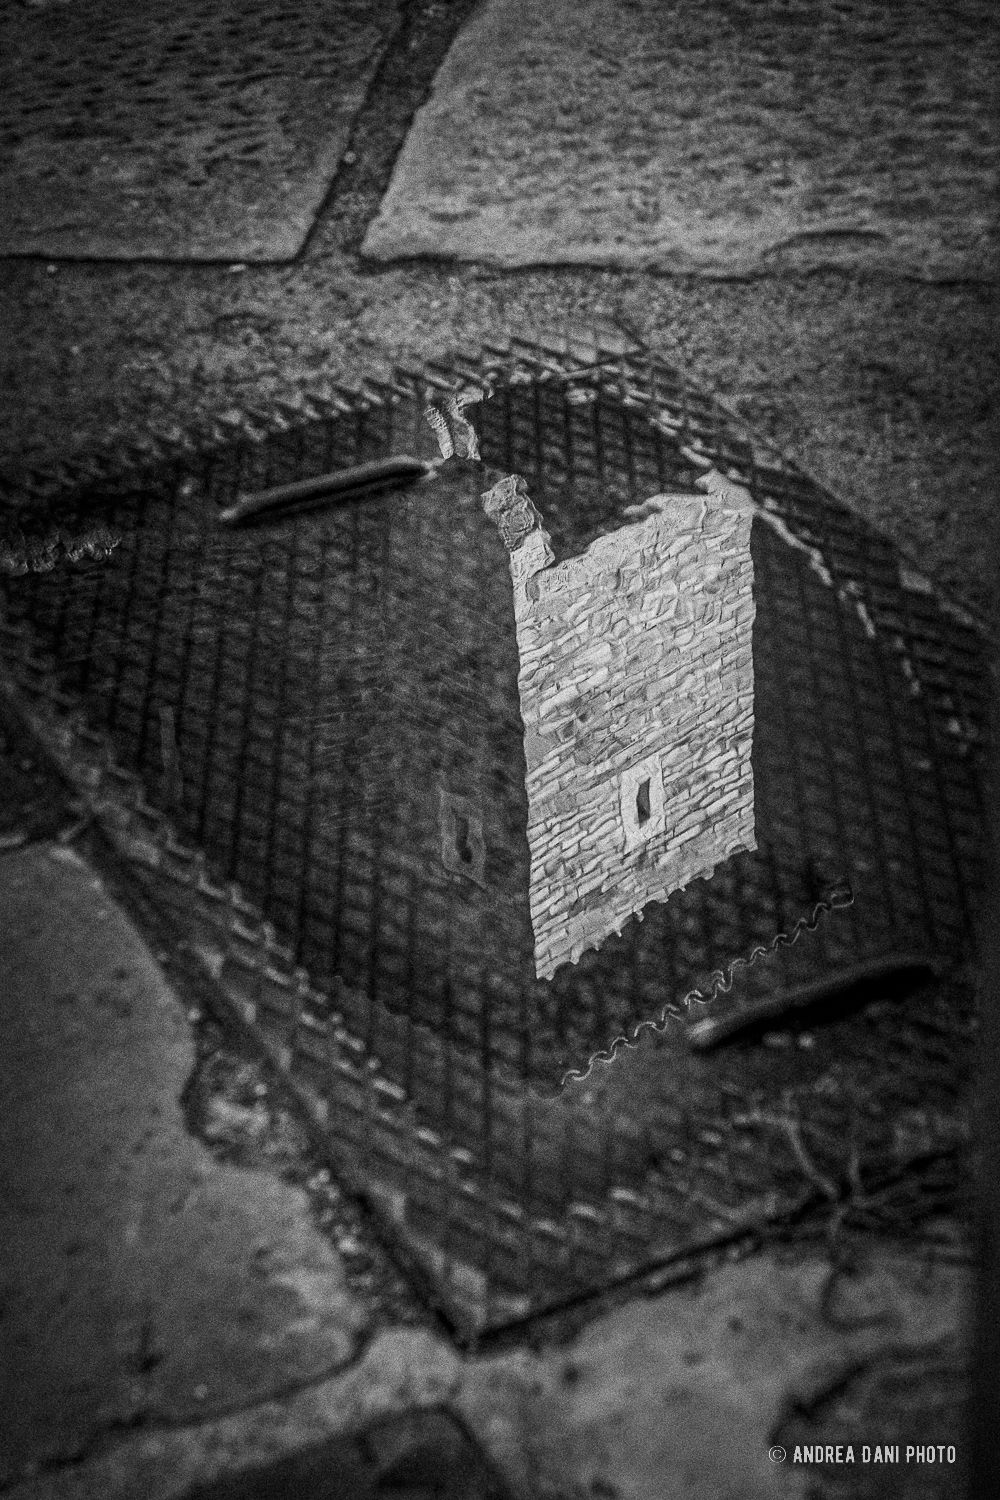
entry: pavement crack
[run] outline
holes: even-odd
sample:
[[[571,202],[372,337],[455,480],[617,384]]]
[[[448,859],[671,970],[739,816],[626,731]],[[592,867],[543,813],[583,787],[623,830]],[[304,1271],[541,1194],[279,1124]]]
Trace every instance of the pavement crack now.
[[[454,0],[445,4],[416,0],[403,0],[399,26],[384,51],[363,104],[354,119],[346,150],[295,259],[308,260],[329,249],[332,240],[351,253],[356,253],[385,192],[417,111],[429,99],[437,73],[457,34],[474,9],[477,0]]]
[[[0,1495],[9,1493],[28,1481],[43,1478],[66,1470],[80,1467],[90,1461],[95,1455],[113,1445],[116,1440],[127,1437],[144,1428],[153,1425],[151,1409],[141,1406],[127,1416],[111,1419],[97,1427],[76,1446],[53,1455],[37,1463],[27,1465],[10,1479],[0,1481]]]

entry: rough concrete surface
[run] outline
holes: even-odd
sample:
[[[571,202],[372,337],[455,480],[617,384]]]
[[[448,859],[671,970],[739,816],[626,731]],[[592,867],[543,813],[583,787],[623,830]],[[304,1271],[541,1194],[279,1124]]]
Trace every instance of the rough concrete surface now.
[[[260,8],[229,0],[176,0],[167,8],[156,0],[98,0],[97,4],[5,6],[0,59],[0,254],[213,259],[279,259],[293,257],[312,223],[347,143],[350,126],[400,12],[395,0],[339,0],[332,6],[285,0]]]
[[[148,949],[86,865],[64,846],[37,845],[0,857],[0,1025],[0,1083],[5,1141],[0,1168],[0,1484],[13,1480],[28,1465],[43,1465],[84,1451],[99,1435],[150,1420],[195,1420],[321,1377],[350,1358],[364,1329],[365,1311],[347,1292],[340,1260],[311,1221],[307,1199],[272,1175],[220,1165],[185,1130],[180,1100],[194,1060],[187,1018]]]
[[[458,37],[407,140],[384,201],[363,242],[362,253],[378,260],[429,254],[510,266],[579,263],[730,274],[776,268],[839,265],[948,278],[990,275],[995,269],[993,196],[1000,143],[992,97],[1000,55],[1000,31],[988,0],[963,0],[943,7],[930,0],[760,3],[756,0],[594,0],[582,7],[577,0],[489,0]]]
[[[148,1429],[125,1437],[79,1466],[33,1480],[11,1491],[11,1500],[109,1500],[141,1494],[147,1500],[174,1500],[188,1486],[409,1409],[445,1405],[458,1415],[502,1469],[517,1500],[666,1500],[763,1500],[805,1496],[809,1472],[805,1466],[771,1461],[767,1453],[789,1413],[808,1406],[875,1356],[906,1361],[919,1379],[920,1359],[960,1346],[969,1275],[959,1268],[923,1265],[877,1251],[852,1276],[836,1277],[823,1256],[787,1261],[776,1253],[721,1268],[669,1297],[636,1300],[597,1319],[562,1346],[464,1360],[432,1334],[424,1330],[382,1333],[351,1370],[292,1396],[194,1427]],[[870,1413],[858,1442],[878,1442],[879,1415]]]

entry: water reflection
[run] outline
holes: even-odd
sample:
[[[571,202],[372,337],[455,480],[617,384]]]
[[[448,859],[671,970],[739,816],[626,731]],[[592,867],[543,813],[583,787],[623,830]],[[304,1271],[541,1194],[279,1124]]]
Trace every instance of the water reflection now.
[[[556,561],[544,523],[518,476],[508,476],[484,495],[484,505],[509,549],[520,668],[518,686],[525,747],[531,915],[536,973],[542,978],[596,946],[651,901],[662,901],[738,851],[755,849],[753,773],[753,576],[749,542],[753,510],[749,492],[712,470],[696,481],[702,493],[657,494],[631,511],[629,524],[594,539],[581,554]]]

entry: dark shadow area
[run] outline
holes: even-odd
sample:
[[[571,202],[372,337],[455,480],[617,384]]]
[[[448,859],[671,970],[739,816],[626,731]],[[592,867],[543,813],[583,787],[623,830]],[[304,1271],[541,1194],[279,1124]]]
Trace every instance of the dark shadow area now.
[[[342,1437],[311,1447],[262,1467],[246,1469],[211,1484],[190,1490],[184,1500],[507,1500],[507,1491],[485,1456],[458,1421],[445,1411],[427,1411],[384,1421],[354,1436]]]

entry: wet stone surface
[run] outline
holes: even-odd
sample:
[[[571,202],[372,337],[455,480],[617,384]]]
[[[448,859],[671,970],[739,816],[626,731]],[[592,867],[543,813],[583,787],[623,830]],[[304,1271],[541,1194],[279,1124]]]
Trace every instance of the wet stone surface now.
[[[432,1500],[508,1500],[509,1494],[500,1477],[454,1417],[448,1413],[431,1411],[385,1420],[357,1434],[303,1449],[268,1466],[245,1469],[218,1481],[190,1490],[184,1500]]]
[[[211,1019],[192,1011],[196,1034],[196,1064],[184,1092],[183,1104],[188,1127],[217,1160],[251,1171],[268,1171],[307,1195],[315,1224],[340,1257],[350,1291],[364,1303],[369,1317],[369,1333],[390,1326],[434,1326],[434,1320],[390,1257],[361,1206],[349,1197],[324,1161],[281,1088],[250,1052],[244,1051]]]
[[[8,7],[0,82],[0,183],[10,208],[0,232],[0,253],[88,257],[221,260],[288,259],[298,250],[323,200],[348,140],[350,126],[400,12],[393,0],[340,0],[332,7],[288,1],[251,14],[240,3],[179,0],[167,10],[150,0],[123,8],[104,1],[86,6]]]
[[[926,943],[946,962],[958,956],[974,859],[977,682],[973,640],[925,598],[904,595],[893,551],[804,481],[764,462],[666,367],[635,364],[627,379],[659,382],[654,409],[639,412],[596,378],[510,380],[474,410],[482,462],[456,458],[414,489],[233,531],[213,517],[237,492],[406,450],[433,457],[437,444],[421,395],[400,396],[161,469],[146,494],[111,503],[124,539],[107,566],[78,580],[56,570],[12,579],[11,610],[53,652],[55,676],[183,838],[204,851],[213,902],[255,902],[309,978],[246,979],[251,1021],[281,1071],[306,1092],[357,1190],[378,1193],[386,1230],[417,1259],[453,1325],[467,1337],[600,1288],[702,1242],[753,1231],[816,1204],[835,1227],[852,1214],[894,1220],[955,1194],[966,1133],[964,1091],[969,1042],[964,1004],[900,995],[901,1025],[855,1013],[830,1052],[825,1044],[693,1058],[678,1024],[588,1076],[591,1055],[678,1003],[702,980],[712,993],[725,964],[795,929],[799,937],[745,972],[747,996]],[[673,489],[694,493],[710,458],[753,483],[755,853],[732,858],[545,982],[535,979],[524,826],[525,766],[513,602],[521,548],[509,554],[481,500],[505,474],[520,473],[568,560],[615,533],[626,508]],[[235,911],[218,962],[231,998],[252,928]],[[157,895],[181,898],[187,855],[175,845]],[[585,1078],[555,1098],[538,1095],[568,1064]],[[896,1181],[920,1154],[935,1163],[927,1183]],[[846,874],[852,902],[835,908],[823,899]],[[961,669],[942,675],[938,652],[946,647]],[[196,895],[182,922],[201,922]]]
[[[352,1360],[366,1329],[367,1310],[348,1288],[337,1252],[315,1226],[304,1194],[268,1172],[217,1162],[186,1131],[179,1101],[194,1059],[188,1020],[150,951],[91,868],[68,846],[36,843],[0,857],[4,920],[0,928],[0,1006],[6,1042],[2,1056],[6,1146],[0,1166],[0,1263],[4,1425],[0,1440],[0,1484],[88,1453],[106,1435],[157,1422],[190,1422],[263,1399],[302,1380],[319,1379]]]
[[[962,0],[944,10],[920,0],[885,7],[864,0],[818,9],[807,0],[767,7],[745,0],[689,0],[666,8],[652,0],[551,3],[527,28],[522,0],[489,0],[458,38],[412,131],[361,251],[376,261],[431,254],[506,266],[584,264],[735,275],[838,266],[944,279],[997,274],[989,228],[993,180],[1000,146],[989,98],[1000,38],[991,7],[982,0]]]

